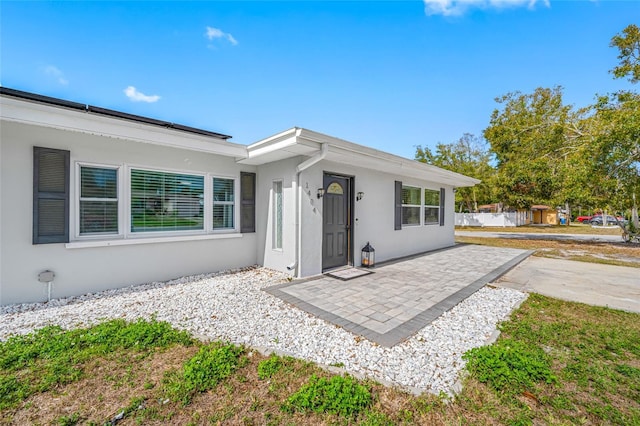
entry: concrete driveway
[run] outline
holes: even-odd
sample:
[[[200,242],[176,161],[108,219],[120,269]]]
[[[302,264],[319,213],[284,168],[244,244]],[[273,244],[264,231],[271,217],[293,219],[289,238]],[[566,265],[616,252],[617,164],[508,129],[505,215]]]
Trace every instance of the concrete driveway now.
[[[532,292],[564,300],[580,302],[592,305],[603,306],[640,313],[640,268],[625,267],[556,259],[543,258],[531,256],[494,282],[495,285],[528,292]]]

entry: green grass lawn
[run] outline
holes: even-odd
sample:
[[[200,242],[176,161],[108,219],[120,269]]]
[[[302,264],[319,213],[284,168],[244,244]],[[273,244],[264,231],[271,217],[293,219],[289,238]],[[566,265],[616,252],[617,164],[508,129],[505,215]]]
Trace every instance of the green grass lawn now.
[[[288,357],[264,356],[250,349],[221,342],[202,343],[158,321],[129,323],[112,321],[90,328],[67,331],[52,327],[0,343],[0,424],[104,425],[119,417],[119,425],[154,424],[200,424],[295,425],[299,424],[362,425],[554,424],[561,425],[605,424],[640,425],[640,315],[531,295],[501,328],[502,333],[496,344],[467,353],[469,372],[462,392],[452,399],[428,394],[417,397],[377,383],[329,373],[314,364]]]

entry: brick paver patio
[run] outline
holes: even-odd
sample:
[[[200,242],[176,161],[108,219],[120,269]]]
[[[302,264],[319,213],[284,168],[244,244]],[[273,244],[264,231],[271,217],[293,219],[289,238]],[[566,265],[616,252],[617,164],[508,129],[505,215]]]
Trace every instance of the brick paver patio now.
[[[345,329],[384,346],[392,346],[406,339],[488,283],[495,280],[530,255],[530,251],[515,249],[470,245],[457,245],[453,247],[380,264],[372,269],[375,273],[345,281],[324,275],[269,287],[264,290],[297,307]]]

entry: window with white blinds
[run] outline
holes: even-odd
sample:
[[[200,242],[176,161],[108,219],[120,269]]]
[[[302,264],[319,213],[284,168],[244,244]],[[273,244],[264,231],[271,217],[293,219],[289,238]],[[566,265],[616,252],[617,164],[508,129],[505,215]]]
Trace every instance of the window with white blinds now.
[[[137,169],[132,169],[130,175],[130,190],[131,232],[183,231],[188,230],[204,230],[204,176]]]
[[[213,230],[224,229],[234,229],[235,199],[234,195],[235,189],[235,183],[233,179],[219,178],[213,178]]]
[[[79,213],[79,235],[100,234],[117,234],[119,230],[118,211],[118,169],[111,167],[80,166]]]

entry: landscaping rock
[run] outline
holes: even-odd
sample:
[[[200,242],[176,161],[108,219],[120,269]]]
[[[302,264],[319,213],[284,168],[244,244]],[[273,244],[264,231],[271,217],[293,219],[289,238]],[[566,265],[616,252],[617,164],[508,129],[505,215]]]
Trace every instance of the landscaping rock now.
[[[64,328],[88,326],[109,318],[124,318],[132,321],[138,318],[156,318],[205,339],[226,341],[270,350],[326,365],[341,365],[346,371],[397,385],[413,392],[418,389],[435,393],[451,393],[465,364],[461,356],[469,349],[483,345],[492,337],[498,323],[526,298],[525,293],[505,288],[483,288],[402,343],[390,348],[380,346],[302,311],[261,290],[265,287],[286,282],[288,275],[263,268],[255,267],[214,274],[187,277],[162,283],[154,283],[42,303],[12,305],[0,308],[0,341],[14,334],[24,334],[45,326],[57,324]]]

